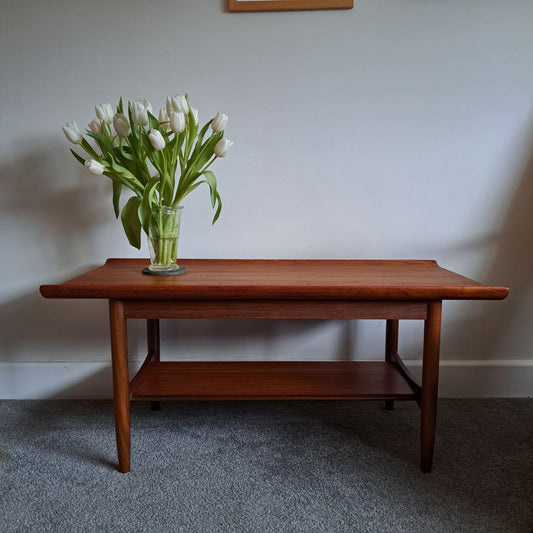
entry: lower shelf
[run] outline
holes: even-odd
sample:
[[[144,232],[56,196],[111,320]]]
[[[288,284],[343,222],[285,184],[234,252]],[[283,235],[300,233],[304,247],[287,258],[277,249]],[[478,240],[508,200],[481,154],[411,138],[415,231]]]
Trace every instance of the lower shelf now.
[[[396,365],[385,362],[281,362],[152,362],[144,365],[131,384],[131,398],[139,400],[182,399],[195,400],[284,399],[384,399],[415,400],[416,395],[397,369]]]

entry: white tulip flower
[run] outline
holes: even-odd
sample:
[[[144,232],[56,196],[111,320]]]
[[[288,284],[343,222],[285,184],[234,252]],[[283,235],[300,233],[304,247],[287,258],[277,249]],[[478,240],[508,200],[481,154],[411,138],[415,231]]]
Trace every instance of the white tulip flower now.
[[[174,133],[178,134],[184,131],[186,123],[184,113],[180,111],[178,112],[172,111],[170,115],[170,128]]]
[[[71,121],[66,124],[62,129],[67,139],[71,142],[75,144],[80,144],[83,139],[83,136],[77,125],[75,121]]]
[[[169,122],[169,117],[165,109],[161,108],[158,115],[158,120],[160,124],[161,129],[165,131],[169,131],[170,127]]]
[[[102,175],[105,170],[105,166],[93,159],[87,159],[84,164],[87,170],[93,174],[98,175]]]
[[[152,106],[149,100],[145,98],[143,98],[140,100],[148,112],[153,113]]]
[[[101,132],[101,121],[96,118],[88,124],[88,126],[92,133],[96,134],[100,134]]]
[[[145,126],[149,124],[148,116],[148,112],[152,113],[152,107],[150,103],[146,98],[141,100],[137,100],[132,103],[132,120],[135,124]]]
[[[170,114],[174,111],[176,111],[173,100],[175,97],[169,96],[166,99],[166,111],[168,116],[170,117]]]
[[[174,110],[172,102],[172,98],[173,97],[169,96],[167,97],[166,98],[165,104],[166,108],[166,112],[169,117],[170,117],[171,112],[174,111]]]
[[[166,108],[169,118],[172,111],[177,112],[183,112],[186,116],[189,111],[189,106],[185,95],[173,95],[175,96],[170,96],[166,98]]]
[[[113,120],[113,116],[114,114],[113,109],[110,103],[106,103],[101,105],[96,105],[95,108],[96,115],[99,120],[104,122],[107,124],[111,124]]]
[[[224,130],[227,124],[229,117],[223,113],[222,112],[218,112],[211,124],[211,129],[212,127],[213,132],[220,132]]]
[[[149,134],[149,139],[153,148],[158,151],[164,150],[165,146],[165,141],[160,131],[153,129],[152,129]]]
[[[127,117],[122,113],[116,113],[113,118],[113,124],[116,131],[119,137],[123,138],[128,137],[131,131],[130,125]]]
[[[229,138],[224,137],[218,141],[214,148],[214,154],[218,157],[224,157],[227,153],[230,147],[232,146],[233,142],[228,139]]]

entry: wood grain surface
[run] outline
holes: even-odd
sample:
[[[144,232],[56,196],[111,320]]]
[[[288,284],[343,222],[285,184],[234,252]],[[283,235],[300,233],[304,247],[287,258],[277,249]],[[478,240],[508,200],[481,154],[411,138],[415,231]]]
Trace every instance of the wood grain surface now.
[[[148,265],[148,261],[140,259],[109,259],[104,265],[61,284],[40,286],[41,294],[48,298],[97,298],[126,300],[225,299],[311,299],[394,300],[501,299],[507,296],[508,288],[499,286],[487,286],[440,267],[435,261],[415,260],[226,260],[199,259],[179,260],[180,266],[187,267],[188,273],[178,276],[151,276],[142,274],[141,270]]]

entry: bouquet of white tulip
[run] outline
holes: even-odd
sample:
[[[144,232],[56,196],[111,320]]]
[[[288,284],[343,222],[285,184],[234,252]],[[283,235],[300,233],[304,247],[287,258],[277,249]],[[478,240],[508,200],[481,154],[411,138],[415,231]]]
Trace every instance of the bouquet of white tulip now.
[[[212,207],[216,209],[213,223],[219,218],[222,205],[214,173],[208,169],[216,158],[225,156],[232,142],[223,135],[229,117],[220,112],[200,129],[198,121],[198,111],[190,106],[186,94],[167,97],[165,107],[161,109],[157,119],[152,113],[152,107],[146,99],[128,102],[126,116],[121,98],[115,112],[109,103],[95,106],[96,117],[90,124],[85,134],[96,142],[94,147],[83,135],[75,122],[69,122],[62,128],[68,140],[84,149],[90,157],[86,159],[71,150],[76,159],[94,174],[102,174],[112,179],[113,191],[113,204],[116,217],[120,216],[127,237],[131,245],[139,249],[141,229],[148,235],[153,211],[166,207],[177,207],[187,195],[204,182],[209,187]],[[134,193],[120,211],[120,196],[124,185]],[[211,134],[205,138],[210,126]]]

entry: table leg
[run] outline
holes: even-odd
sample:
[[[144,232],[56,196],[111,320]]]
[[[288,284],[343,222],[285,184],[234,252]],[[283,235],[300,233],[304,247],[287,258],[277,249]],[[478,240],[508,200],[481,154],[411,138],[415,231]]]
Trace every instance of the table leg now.
[[[130,405],[128,359],[127,330],[127,324],[124,314],[123,305],[121,301],[109,300],[112,359],[115,425],[118,459],[119,464],[118,469],[122,474],[130,471]]]
[[[148,352],[151,356],[151,360],[155,362],[160,362],[160,336],[159,319],[147,319],[147,332]],[[151,410],[153,411],[160,410],[160,401],[151,401]]]
[[[399,319],[388,319],[386,322],[386,336],[385,359],[389,363],[393,361],[398,351],[398,343]],[[385,400],[385,409],[394,409],[394,400]]]
[[[420,444],[421,452],[421,470],[426,473],[431,471],[434,447],[438,389],[439,359],[442,303],[438,301],[428,302],[427,317],[424,324],[424,335],[422,381],[420,396],[421,422]]]

